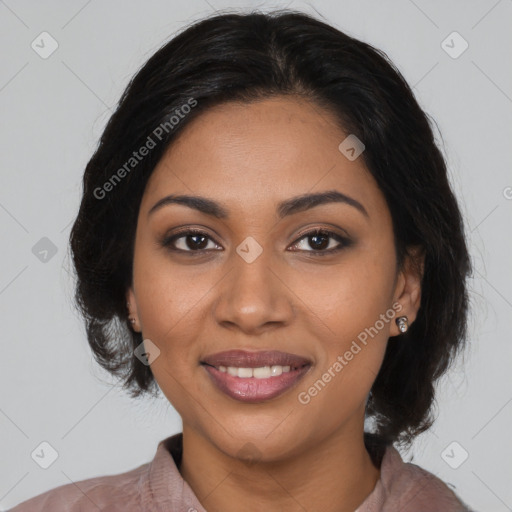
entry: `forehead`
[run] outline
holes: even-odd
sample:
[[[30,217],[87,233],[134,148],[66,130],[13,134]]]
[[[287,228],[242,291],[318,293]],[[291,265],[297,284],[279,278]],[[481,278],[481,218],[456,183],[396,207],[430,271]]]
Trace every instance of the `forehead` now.
[[[212,108],[202,113],[188,124],[164,154],[148,181],[141,208],[148,210],[159,198],[171,193],[182,193],[213,197],[235,211],[260,208],[266,203],[273,204],[295,195],[334,189],[353,197],[367,206],[368,210],[386,208],[384,200],[373,178],[366,168],[361,157],[351,162],[337,148],[347,135],[331,113],[308,101],[293,97],[276,97],[250,103],[226,103]]]

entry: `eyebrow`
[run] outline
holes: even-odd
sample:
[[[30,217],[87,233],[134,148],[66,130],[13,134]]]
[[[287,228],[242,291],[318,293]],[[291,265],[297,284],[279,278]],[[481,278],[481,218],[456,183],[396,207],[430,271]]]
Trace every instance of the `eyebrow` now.
[[[280,219],[290,215],[310,209],[320,205],[331,203],[341,203],[346,204],[355,208],[365,216],[369,218],[368,212],[360,202],[336,190],[330,190],[325,192],[301,195],[281,202],[277,205],[277,212]],[[157,202],[148,212],[148,216],[167,205],[176,204],[183,205],[219,219],[225,219],[229,218],[229,211],[216,201],[205,197],[186,195],[168,195]]]

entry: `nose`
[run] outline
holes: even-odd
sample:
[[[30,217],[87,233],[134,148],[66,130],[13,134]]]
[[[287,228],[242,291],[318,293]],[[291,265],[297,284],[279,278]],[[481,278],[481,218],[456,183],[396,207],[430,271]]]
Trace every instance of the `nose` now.
[[[295,313],[293,293],[286,284],[286,277],[279,270],[279,265],[273,264],[270,257],[264,252],[252,262],[246,261],[235,252],[230,259],[229,265],[230,271],[216,288],[218,296],[214,303],[213,313],[218,324],[226,328],[239,330],[248,335],[257,335],[267,331],[288,325],[292,322]]]

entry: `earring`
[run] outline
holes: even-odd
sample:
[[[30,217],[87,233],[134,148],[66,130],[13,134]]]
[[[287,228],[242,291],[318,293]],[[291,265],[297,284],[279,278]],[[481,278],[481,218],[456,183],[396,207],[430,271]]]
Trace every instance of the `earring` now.
[[[407,316],[401,316],[396,319],[396,323],[401,333],[405,333],[408,329],[409,325]]]
[[[128,316],[128,319],[132,326],[135,324],[136,320],[134,317],[130,316]],[[126,305],[128,309],[128,313],[129,313],[130,307],[130,303],[128,302],[127,301]]]

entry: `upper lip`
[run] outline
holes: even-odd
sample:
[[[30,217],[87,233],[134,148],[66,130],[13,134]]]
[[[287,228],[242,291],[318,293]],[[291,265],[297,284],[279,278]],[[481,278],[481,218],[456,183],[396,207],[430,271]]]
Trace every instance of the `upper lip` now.
[[[308,358],[294,354],[278,351],[264,351],[252,352],[241,350],[230,350],[209,355],[203,358],[201,363],[217,367],[222,366],[253,368],[278,365],[283,366],[289,366],[293,368],[299,368],[312,363]]]

